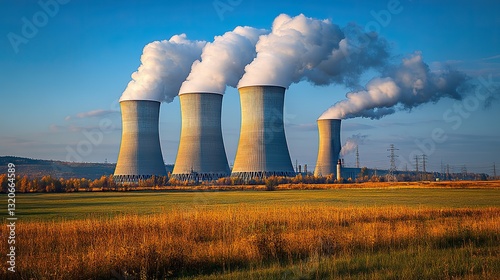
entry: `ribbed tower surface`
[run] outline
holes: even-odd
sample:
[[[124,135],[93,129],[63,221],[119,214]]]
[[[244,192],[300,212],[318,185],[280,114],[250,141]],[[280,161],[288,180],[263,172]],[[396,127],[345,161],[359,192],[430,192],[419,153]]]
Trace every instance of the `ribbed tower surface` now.
[[[120,102],[122,117],[122,136],[119,154],[114,175],[115,181],[121,183],[136,183],[140,180],[149,178],[152,176],[165,176],[167,175],[162,155],[159,137],[159,118],[160,102],[143,100],[128,100]]]
[[[284,104],[285,88],[277,86],[248,86],[239,88],[241,108],[241,128],[239,141],[237,151],[231,176],[242,178],[246,180],[254,178],[263,178],[275,175],[278,176],[295,176],[290,157],[284,130],[283,111]]]
[[[223,95],[214,93],[184,93],[179,95],[181,107],[182,123],[180,142],[172,177],[179,180],[200,181],[214,180],[223,177],[229,176],[230,172],[222,136],[221,121],[222,99]]]
[[[318,155],[315,169],[314,174],[316,176],[326,176],[330,174],[336,174],[336,169],[340,151],[341,147],[340,135],[341,121],[340,119],[321,119],[317,121],[318,125],[319,141]]]

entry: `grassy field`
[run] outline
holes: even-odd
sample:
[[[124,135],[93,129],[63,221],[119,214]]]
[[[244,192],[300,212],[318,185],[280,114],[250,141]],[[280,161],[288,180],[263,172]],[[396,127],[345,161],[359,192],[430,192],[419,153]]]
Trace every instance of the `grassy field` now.
[[[408,188],[389,188],[263,191],[147,192],[106,192],[51,194],[19,194],[16,198],[19,219],[17,229],[17,274],[0,271],[0,279],[163,279],[167,278],[194,279],[327,279],[331,278],[366,279],[500,279],[500,188],[420,188],[413,186]],[[0,242],[0,252],[7,252],[7,242]],[[1,236],[7,236],[7,227],[0,227]]]
[[[181,208],[185,209],[194,208],[246,205],[264,207],[285,205],[294,206],[305,204],[314,205],[344,207],[353,206],[364,206],[368,207],[379,206],[436,207],[475,207],[500,206],[500,189],[480,189],[416,188],[385,188],[383,189],[335,189],[306,191],[302,190],[293,190],[269,192],[261,191],[220,191],[186,192],[177,191],[161,192],[98,192],[47,194],[18,194],[16,199],[18,209],[17,214],[21,219],[79,219],[88,216],[106,216],[129,213],[138,214],[149,214],[162,213],[171,209]],[[6,203],[0,206],[6,207]]]

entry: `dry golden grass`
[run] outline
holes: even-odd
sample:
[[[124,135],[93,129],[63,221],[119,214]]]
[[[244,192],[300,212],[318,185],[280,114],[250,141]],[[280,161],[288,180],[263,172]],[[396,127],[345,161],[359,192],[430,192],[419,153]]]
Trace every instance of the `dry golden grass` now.
[[[155,215],[130,215],[108,218],[98,217],[72,221],[39,221],[21,222],[17,229],[17,268],[16,279],[106,279],[133,276],[137,279],[163,279],[170,276],[185,277],[218,274],[212,278],[227,277],[238,279],[259,278],[271,279],[282,273],[311,273],[301,277],[312,278],[335,277],[416,278],[423,276],[438,278],[452,277],[493,279],[500,277],[500,208],[464,209],[446,209],[391,207],[357,207],[341,208],[317,205],[304,205],[296,207],[269,207],[241,205],[236,207],[221,207],[178,209]],[[14,275],[4,270],[0,274],[0,278],[7,279]],[[0,242],[0,252],[7,252],[7,242]],[[1,235],[6,236],[6,227],[1,227]],[[313,263],[318,265],[308,268]]]

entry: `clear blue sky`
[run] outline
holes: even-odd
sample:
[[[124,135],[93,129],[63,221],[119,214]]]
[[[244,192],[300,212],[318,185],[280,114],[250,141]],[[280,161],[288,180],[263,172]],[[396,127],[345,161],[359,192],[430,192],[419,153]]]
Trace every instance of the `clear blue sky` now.
[[[489,95],[488,102],[475,98],[472,91],[467,103],[444,99],[435,104],[425,104],[409,112],[403,111],[379,120],[351,119],[343,121],[342,142],[356,134],[366,139],[359,145],[361,166],[388,168],[387,148],[394,143],[403,169],[412,154],[428,154],[428,170],[440,171],[441,162],[450,165],[451,171],[460,172],[464,164],[468,171],[492,173],[493,163],[500,164],[500,103],[497,91],[487,92],[500,83],[500,2],[493,1],[399,1],[402,11],[385,22],[377,23],[375,15],[386,9],[390,1],[226,1],[112,1],[59,1],[68,3],[49,6],[49,13],[36,1],[2,1],[0,5],[0,61],[1,65],[0,86],[0,154],[46,159],[64,160],[79,147],[82,162],[116,162],[121,136],[121,122],[117,101],[139,64],[143,46],[155,40],[169,39],[174,34],[186,33],[190,39],[211,40],[241,24],[270,29],[273,19],[282,12],[294,16],[302,13],[309,17],[330,19],[341,27],[352,21],[362,26],[378,26],[381,35],[391,43],[391,52],[396,59],[415,51],[421,51],[426,62],[432,67],[446,63],[466,73],[478,84],[482,77],[490,84],[481,88]],[[316,120],[323,111],[344,97],[348,90],[341,86],[315,87],[304,82],[290,86],[287,92],[285,104],[286,133],[292,159],[313,169],[317,154],[317,135]],[[180,107],[177,99],[170,104],[162,103],[160,121],[161,143],[165,162],[174,163],[180,134]],[[229,162],[233,163],[239,135],[240,116],[239,99],[236,89],[228,88],[223,100],[223,132]],[[94,134],[102,123],[106,125],[101,139]],[[227,9],[217,11],[213,4],[227,3]],[[345,155],[346,164],[354,164],[354,154]],[[454,106],[465,106],[464,115],[454,110]],[[444,134],[434,140],[431,133],[437,130]],[[374,76],[368,73],[364,75],[364,83]],[[35,30],[26,27],[27,22],[34,23]],[[18,36],[13,44],[12,34]],[[408,169],[414,169],[414,165],[408,164]]]

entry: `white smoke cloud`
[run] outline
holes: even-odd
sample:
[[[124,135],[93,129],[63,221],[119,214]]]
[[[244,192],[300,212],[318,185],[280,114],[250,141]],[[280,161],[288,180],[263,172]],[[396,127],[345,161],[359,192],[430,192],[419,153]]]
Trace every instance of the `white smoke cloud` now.
[[[364,143],[364,142],[367,137],[367,135],[355,134],[348,138],[347,138],[345,143],[342,147],[340,152],[341,156],[345,156],[354,152],[359,145]]]
[[[319,119],[343,119],[357,117],[364,117],[374,119],[378,119],[384,116],[395,113],[398,110],[409,110],[424,103],[435,102],[444,97],[456,99],[461,99],[460,88],[463,87],[467,79],[466,75],[460,72],[449,69],[438,72],[431,72],[427,64],[423,62],[422,56],[418,51],[403,60],[401,64],[397,66],[389,67],[384,72],[383,77],[377,77],[368,82],[364,90],[355,92],[351,92],[346,95],[347,99],[338,102],[322,114]]]
[[[354,23],[351,23],[342,29],[344,38],[339,42],[339,47],[333,50],[327,59],[322,61],[319,65],[306,74],[309,81],[316,85],[342,84],[348,87],[355,87],[359,86],[359,76],[370,68],[378,68],[386,65],[389,57],[389,44],[385,39],[380,37],[375,32],[365,33],[362,27]]]
[[[188,75],[192,64],[195,60],[200,58],[201,52],[206,43],[203,41],[190,41],[185,34],[173,35],[169,40],[157,41],[150,43],[144,47],[141,57],[141,64],[136,72],[131,75],[132,79],[128,84],[119,101],[128,100],[150,100],[162,102],[172,102],[175,97],[178,93],[181,85]]]
[[[226,85],[235,87],[244,73],[244,67],[252,61],[256,55],[255,46],[260,36],[268,32],[268,31],[251,27],[242,27],[238,26],[232,31],[228,32],[221,36],[217,36],[212,43],[207,43],[201,55],[201,61],[198,60],[193,63],[190,74],[181,86],[180,93],[199,92],[224,93]]]
[[[301,14],[293,18],[285,14],[281,14],[274,20],[271,34],[261,36],[256,46],[257,55],[253,62],[245,67],[245,73],[239,82],[238,87],[257,85],[272,85],[286,87],[305,78],[307,72],[310,71],[324,60],[327,59],[334,49],[338,49],[339,43],[343,37],[343,35],[339,28],[328,20],[320,20],[308,18]]]
[[[141,58],[141,64],[119,100],[152,100],[171,103],[178,93],[201,92],[224,93],[226,86],[239,87],[251,85],[274,85],[287,87],[302,80],[307,80],[316,85],[327,85],[333,83],[343,84],[352,87],[357,86],[360,75],[369,68],[383,65],[388,55],[386,41],[378,37],[376,33],[364,33],[361,27],[351,23],[342,30],[329,20],[320,20],[306,17],[302,14],[295,17],[282,14],[274,19],[271,33],[267,34],[267,31],[250,27],[238,27],[224,35],[215,37],[214,42],[207,44],[203,41],[189,41],[185,34],[173,36],[170,40],[156,41],[145,46]]]
[[[353,152],[356,148],[358,146],[357,143],[351,141],[347,141],[342,147],[340,152],[341,156],[345,156]]]

